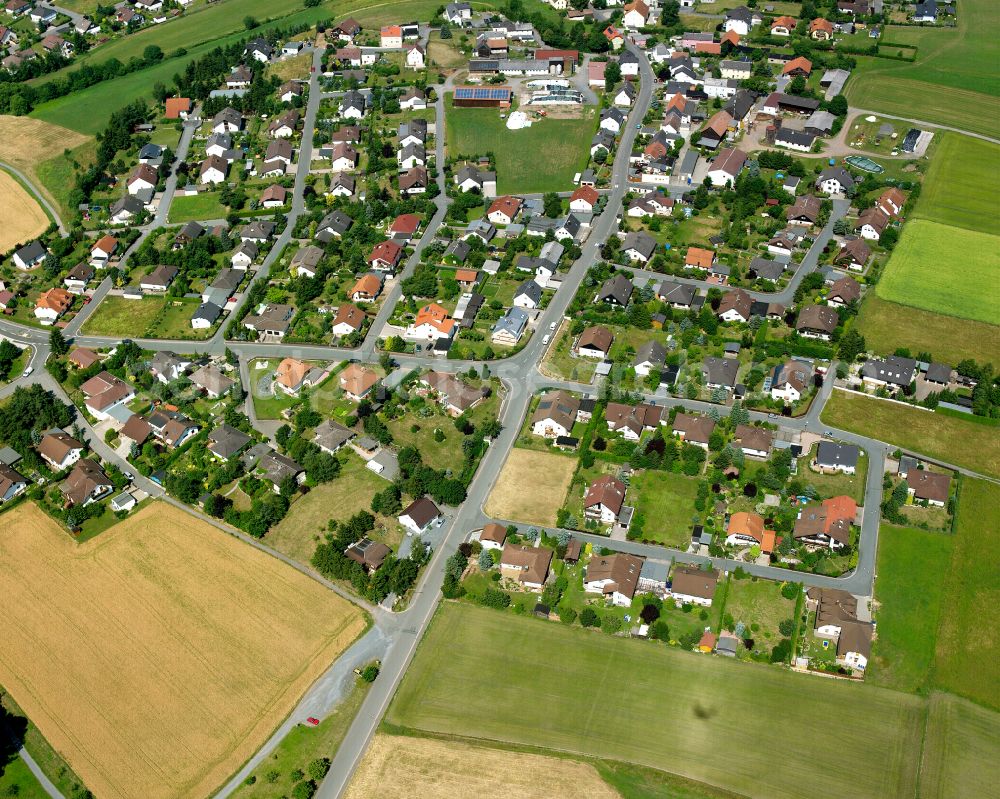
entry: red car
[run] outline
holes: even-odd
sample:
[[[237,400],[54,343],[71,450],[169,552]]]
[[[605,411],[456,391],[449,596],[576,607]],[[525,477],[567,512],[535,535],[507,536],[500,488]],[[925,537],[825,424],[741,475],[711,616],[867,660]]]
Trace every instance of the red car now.
[[[307,723],[313,726],[317,726],[320,722],[318,718],[312,717],[308,717],[307,719]]]

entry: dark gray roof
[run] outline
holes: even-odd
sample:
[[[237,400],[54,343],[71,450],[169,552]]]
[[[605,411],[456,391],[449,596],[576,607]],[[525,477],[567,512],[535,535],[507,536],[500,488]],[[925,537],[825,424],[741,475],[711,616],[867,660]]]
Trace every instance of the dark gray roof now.
[[[219,457],[227,460],[242,450],[252,439],[245,433],[227,424],[222,424],[209,435],[207,448]]]
[[[876,359],[869,359],[862,367],[861,376],[899,386],[908,386],[912,380],[916,367],[916,360],[893,355],[882,360]]]
[[[641,254],[647,260],[651,258],[656,249],[657,243],[651,236],[643,231],[629,232],[625,238],[622,247],[623,250],[633,249]]]
[[[837,466],[856,467],[859,457],[859,447],[852,445],[821,441],[817,449],[817,463],[822,466]]]
[[[702,370],[706,383],[731,387],[735,386],[739,364],[738,360],[730,358],[721,358],[708,356],[703,359]]]
[[[618,273],[604,282],[599,294],[600,301],[613,301],[622,306],[627,305],[634,290],[634,286],[630,280],[622,274]]]
[[[515,292],[514,299],[523,295],[529,297],[536,305],[540,302],[542,295],[542,288],[534,279],[526,281],[519,286]]]

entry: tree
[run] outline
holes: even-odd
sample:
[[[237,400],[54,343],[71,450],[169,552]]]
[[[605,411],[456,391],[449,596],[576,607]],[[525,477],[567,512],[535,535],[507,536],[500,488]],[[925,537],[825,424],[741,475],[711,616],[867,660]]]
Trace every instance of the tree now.
[[[590,607],[584,608],[579,617],[581,625],[585,627],[593,627],[600,626],[600,618],[594,609]]]
[[[57,328],[53,328],[50,334],[49,343],[52,352],[55,356],[60,357],[68,352],[69,346],[61,331]]]
[[[329,770],[331,763],[330,758],[319,758],[311,762],[307,767],[307,772],[311,779],[319,781],[323,779]]]
[[[622,75],[621,69],[619,63],[616,61],[609,61],[605,68],[605,85],[610,88],[615,86],[621,81]]]
[[[543,211],[546,217],[552,218],[556,218],[562,214],[562,201],[556,192],[549,192],[543,195]]]
[[[779,632],[784,636],[791,636],[794,629],[794,621],[791,619],[783,619],[779,624]]]
[[[481,551],[478,560],[478,565],[481,570],[485,572],[493,567],[493,560],[489,549],[483,549]]]
[[[852,327],[842,337],[839,344],[838,353],[841,359],[849,363],[854,362],[860,354],[866,351],[866,342],[864,336]]]

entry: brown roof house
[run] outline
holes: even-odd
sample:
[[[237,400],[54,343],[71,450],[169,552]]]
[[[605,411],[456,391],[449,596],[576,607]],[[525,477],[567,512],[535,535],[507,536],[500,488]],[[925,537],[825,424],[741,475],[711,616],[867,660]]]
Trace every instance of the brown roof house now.
[[[541,589],[548,575],[553,554],[552,550],[521,545],[514,545],[508,542],[504,546],[501,554],[500,565],[500,571],[503,576],[516,581],[530,589]]]
[[[768,457],[773,443],[774,434],[771,430],[750,425],[738,425],[735,431],[735,438],[745,455],[753,457],[764,458]]]
[[[846,242],[842,247],[834,259],[834,263],[841,266],[845,266],[852,271],[862,271],[871,257],[871,249],[862,238],[856,238]]]
[[[61,486],[61,490],[63,494],[67,505],[78,505],[85,506],[110,494],[114,489],[114,485],[97,463],[92,460],[85,459],[78,462]]]
[[[402,512],[398,518],[399,523],[408,530],[409,534],[420,535],[424,533],[433,525],[437,525],[443,518],[440,511],[433,501],[426,497],[422,497],[415,500]]]
[[[587,565],[584,580],[584,590],[588,593],[598,593],[611,598],[614,605],[625,607],[630,606],[637,588],[644,561],[642,557],[624,553],[617,553],[609,556],[595,555]]]
[[[793,537],[812,545],[837,549],[850,545],[850,532],[857,514],[857,503],[850,497],[842,495],[825,500],[820,503],[815,502],[804,505],[800,509],[793,530]]]
[[[81,384],[80,389],[84,395],[86,407],[91,414],[100,421],[106,419],[110,410],[116,406],[126,403],[135,397],[135,392],[132,386],[107,371],[103,371]]]
[[[274,382],[275,386],[287,394],[295,396],[304,388],[309,388],[321,381],[325,373],[322,369],[314,368],[308,364],[293,358],[285,358],[279,364],[275,372]]]
[[[660,425],[663,408],[659,406],[644,403],[634,406],[611,402],[607,406],[605,412],[605,419],[609,430],[620,433],[625,439],[638,441],[644,430],[654,430]]]
[[[859,621],[857,614],[857,599],[846,591],[828,588],[810,588],[807,592],[807,607],[816,611],[814,632],[817,637],[837,639],[837,652],[836,663],[858,671],[864,671],[870,656],[874,628],[870,623]]]
[[[673,434],[688,443],[693,444],[707,450],[710,437],[715,428],[715,421],[707,416],[683,413],[678,413],[675,418],[672,430]]]
[[[381,567],[385,560],[391,553],[389,547],[380,542],[373,541],[366,537],[349,546],[345,551],[345,556],[364,567],[369,574],[373,573]]]
[[[481,546],[486,549],[502,550],[508,533],[505,526],[492,522],[485,525],[480,534],[479,539]]]
[[[690,566],[679,566],[674,569],[669,592],[677,604],[693,604],[707,607],[711,606],[716,590],[719,578],[719,572],[714,569],[703,570]]]
[[[584,501],[584,514],[587,519],[598,521],[609,524],[617,521],[624,505],[626,486],[620,481],[610,475],[603,475],[593,480],[587,490]]]
[[[796,329],[799,335],[808,338],[814,338],[829,341],[839,322],[839,315],[835,309],[827,306],[815,305],[808,305],[800,311],[796,324]]]
[[[861,285],[848,275],[834,282],[827,293],[827,305],[835,307],[844,307],[860,300],[861,294]]]
[[[594,358],[603,359],[607,356],[613,341],[613,335],[608,328],[601,326],[593,326],[584,330],[579,337],[576,347],[577,355]]]
[[[542,396],[532,418],[532,434],[552,439],[562,437],[569,436],[577,419],[580,406],[580,399],[567,392],[562,390],[548,392]]]
[[[909,495],[918,501],[926,502],[930,505],[945,506],[949,498],[950,482],[950,475],[924,470],[912,469],[907,472],[906,479]]]
[[[457,417],[464,412],[472,409],[491,393],[487,387],[478,389],[472,388],[451,373],[432,371],[421,377],[420,382],[436,393],[441,403],[450,416]]]
[[[789,360],[782,364],[776,366],[772,374],[771,393],[772,399],[782,400],[787,403],[797,402],[807,390],[814,370],[808,365],[798,360]]]
[[[81,458],[84,448],[83,444],[62,430],[50,430],[44,434],[37,447],[38,452],[46,462],[50,464],[54,470],[61,471],[77,463]]]

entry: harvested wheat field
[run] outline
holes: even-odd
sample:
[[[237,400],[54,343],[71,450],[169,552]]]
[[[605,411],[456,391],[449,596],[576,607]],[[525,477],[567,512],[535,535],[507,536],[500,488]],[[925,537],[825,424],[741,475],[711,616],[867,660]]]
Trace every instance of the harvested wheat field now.
[[[49,219],[37,200],[16,180],[7,172],[0,170],[0,239],[0,253],[6,253],[17,245],[36,237],[48,227]]]
[[[25,504],[0,517],[0,594],[5,600],[0,626],[0,681],[97,797],[207,797],[262,745],[309,686],[365,628],[361,612],[299,572],[170,505],[154,503],[93,540],[78,546],[33,504]]]
[[[485,796],[503,799],[529,799],[533,797],[552,799],[617,799],[620,795],[604,782],[593,767],[587,764],[553,757],[492,749],[451,741],[379,734],[373,740],[347,791],[346,799],[394,799],[398,797],[420,797],[424,799],[480,799]]]
[[[30,175],[36,163],[62,153],[66,149],[73,149],[85,143],[89,137],[75,131],[34,118],[19,116],[0,115],[0,160],[10,164]]]
[[[576,463],[575,459],[549,453],[515,448],[510,453],[485,507],[486,511],[492,518],[551,526],[555,524],[557,512],[562,506],[572,479]]]

